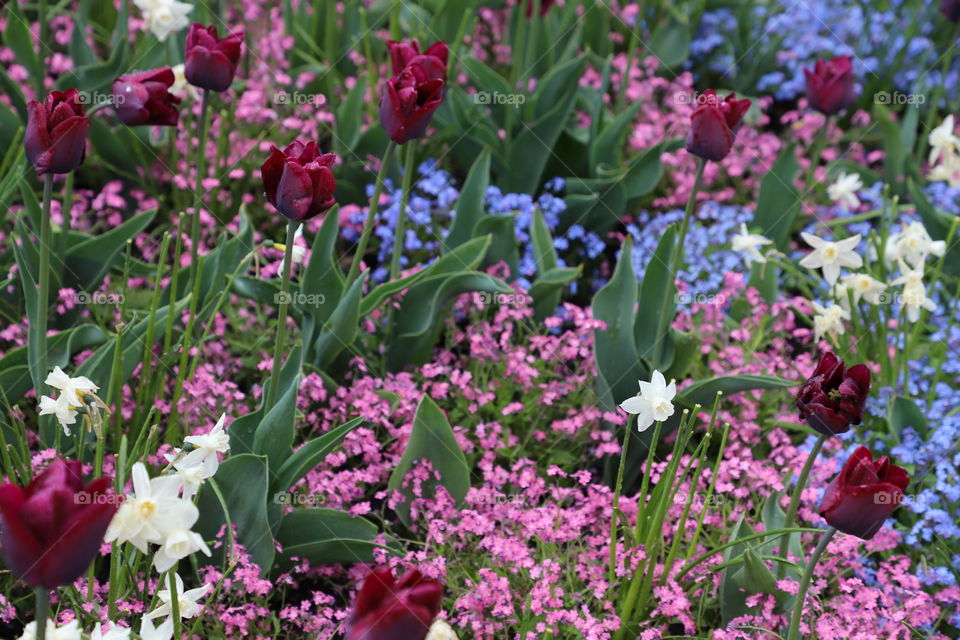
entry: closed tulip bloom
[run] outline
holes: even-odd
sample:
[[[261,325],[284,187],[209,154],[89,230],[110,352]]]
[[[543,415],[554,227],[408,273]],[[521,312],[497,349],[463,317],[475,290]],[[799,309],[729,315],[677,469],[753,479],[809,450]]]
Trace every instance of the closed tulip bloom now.
[[[820,515],[832,526],[839,530],[866,540],[871,539],[879,530],[885,521],[902,501],[903,493],[909,482],[909,476],[905,470],[891,463],[886,456],[873,460],[872,453],[865,447],[859,446],[846,462],[838,475],[826,488],[819,509]]]
[[[42,103],[32,99],[27,105],[28,117],[24,138],[26,156],[40,176],[49,173],[61,174],[73,171],[83,162],[87,132],[90,126],[90,120],[85,114],[79,93],[76,89],[70,89],[64,92],[52,91]]]
[[[419,54],[419,48],[416,42],[409,44],[392,42],[388,44],[395,76],[387,80],[380,102],[380,121],[392,140],[398,144],[403,144],[424,134],[434,113],[443,101],[447,67],[447,45],[442,41],[431,45],[424,54]]]
[[[233,81],[240,57],[244,35],[242,31],[231,33],[222,39],[218,39],[218,29],[214,26],[205,27],[197,23],[192,23],[186,38],[184,69],[186,79],[193,86],[218,92],[226,91]]]
[[[417,570],[410,570],[399,579],[395,579],[390,569],[386,568],[372,572],[365,580],[359,591],[350,620],[350,626],[345,640],[425,640],[434,619],[440,611],[444,586],[438,581],[426,578]]]
[[[411,64],[420,67],[426,80],[441,79],[446,79],[448,57],[448,47],[444,41],[439,41],[431,45],[424,53],[420,55],[418,42],[412,41],[408,43],[402,42],[389,41],[387,46],[391,59],[393,75],[398,75]]]
[[[122,76],[114,81],[112,88],[116,114],[119,120],[127,126],[154,125],[163,126],[177,126],[179,115],[176,105],[180,102],[180,98],[167,91],[175,82],[174,73],[170,67]]]
[[[825,115],[833,115],[843,110],[852,104],[856,97],[854,77],[851,58],[847,56],[838,56],[828,61],[824,60],[817,60],[813,69],[803,68],[806,79],[807,97],[809,102],[812,107]]]
[[[326,211],[335,203],[334,194],[336,183],[331,168],[337,158],[333,153],[321,154],[316,143],[296,140],[283,150],[273,147],[271,155],[261,167],[261,171],[267,199],[280,213],[288,218],[301,221],[309,219]]]
[[[707,90],[698,97],[698,105],[691,116],[691,123],[686,142],[687,151],[706,160],[719,161],[726,157],[732,149],[736,130],[752,101],[745,99],[735,99],[733,92],[725,98],[716,94],[714,90]]]
[[[801,387],[796,401],[801,417],[814,429],[820,433],[828,436],[843,433],[849,430],[851,424],[860,424],[870,387],[870,372],[866,365],[859,364],[846,369],[844,362],[831,352],[827,352],[821,358],[813,374]]]
[[[50,589],[70,583],[84,573],[97,553],[118,506],[118,499],[110,492],[111,478],[101,477],[84,486],[81,476],[81,464],[77,461],[66,461],[57,458],[25,488],[11,483],[0,486],[0,551],[7,566],[31,586]]]

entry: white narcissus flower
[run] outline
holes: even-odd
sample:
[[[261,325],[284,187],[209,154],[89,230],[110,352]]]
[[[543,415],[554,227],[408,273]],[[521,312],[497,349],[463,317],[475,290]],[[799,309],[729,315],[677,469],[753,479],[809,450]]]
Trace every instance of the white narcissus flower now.
[[[85,393],[92,393],[99,390],[98,386],[84,376],[73,378],[69,376],[57,365],[45,380],[45,383],[50,386],[59,390],[62,396],[65,396],[67,402],[74,407],[78,407],[84,404],[81,397]]]
[[[844,320],[849,321],[851,317],[849,312],[838,305],[834,304],[825,307],[815,302],[811,302],[815,312],[814,321],[815,341],[819,341],[824,335],[828,335],[835,339],[840,335],[845,334]]]
[[[171,640],[174,630],[173,620],[170,616],[161,624],[157,627],[154,626],[152,621],[149,617],[145,616],[141,620],[141,625],[139,633],[141,640]]]
[[[185,74],[185,65],[181,63],[171,67],[174,77],[174,82],[171,86],[168,91],[172,94],[179,97],[185,94],[194,99],[200,98],[199,90],[187,81]]]
[[[106,541],[130,542],[144,553],[148,553],[148,543],[164,544],[168,533],[183,528],[189,529],[199,517],[198,508],[190,501],[179,498],[180,484],[175,476],[163,476],[150,479],[143,464],[139,462],[133,465],[131,473],[134,491],[134,495],[128,495],[111,522],[105,536]]]
[[[195,447],[183,460],[183,464],[189,467],[201,465],[203,469],[204,478],[212,477],[217,471],[219,464],[218,454],[230,452],[229,436],[224,431],[225,414],[223,414],[209,433],[202,435],[185,437],[185,442]]]
[[[175,581],[180,618],[194,618],[200,611],[199,600],[204,597],[211,588],[211,584],[206,584],[201,587],[185,591],[182,579],[179,575],[175,573]],[[169,587],[169,573],[164,580],[166,588],[158,592],[157,596],[162,603],[160,607],[146,615],[145,618],[152,619],[164,616],[172,616],[171,595]]]
[[[766,257],[760,252],[759,248],[768,245],[773,244],[771,240],[760,234],[750,234],[745,223],[741,223],[740,228],[740,233],[734,235],[731,242],[732,249],[744,253],[748,265],[752,262],[763,264],[767,261]]]
[[[857,209],[861,204],[856,192],[864,187],[859,174],[852,174],[840,173],[835,182],[827,187],[827,194],[832,201],[845,207],[849,210]]]
[[[306,253],[306,248],[296,244],[296,240],[302,237],[303,233],[303,224],[299,224],[293,238],[294,243],[292,251],[292,260],[293,264],[302,264],[304,261]],[[285,262],[282,258],[278,270],[278,274],[283,274],[285,267]],[[286,248],[284,244],[275,244],[274,248],[282,251]]]
[[[90,635],[90,640],[129,640],[131,631],[129,628],[115,624],[111,624],[109,630],[103,631],[101,624],[98,621]]]
[[[155,35],[160,42],[164,41],[173,32],[179,31],[188,26],[190,21],[187,17],[192,10],[192,5],[174,0],[134,0],[135,5],[143,12],[144,28]]]
[[[911,269],[901,260],[899,264],[901,276],[893,281],[891,285],[900,285],[904,287],[901,296],[901,302],[907,313],[907,317],[910,322],[915,322],[919,320],[922,308],[934,312],[937,308],[936,303],[927,296],[923,278],[923,264]]]
[[[183,499],[192,500],[197,493],[202,483],[205,478],[203,465],[187,465],[183,459],[173,463],[175,471],[173,475],[179,482],[181,486]]]
[[[637,427],[639,431],[644,431],[656,422],[662,422],[674,414],[674,408],[672,401],[676,394],[676,382],[672,380],[669,385],[660,371],[654,369],[650,382],[639,381],[640,395],[629,398],[620,404],[621,409],[630,414],[637,415]]]
[[[854,251],[861,239],[860,234],[835,242],[828,241],[811,234],[805,232],[801,234],[806,243],[815,250],[803,258],[798,264],[810,269],[822,268],[824,277],[831,286],[836,284],[842,267],[859,268],[863,265],[862,257]]]
[[[443,620],[437,619],[432,624],[425,640],[458,640],[458,636],[447,622]]]
[[[928,141],[931,147],[929,158],[929,164],[934,165],[942,157],[947,155],[956,154],[960,147],[960,140],[955,133],[954,120],[954,116],[951,114],[944,119],[943,123],[931,131],[928,137]]]
[[[76,423],[77,411],[67,402],[65,394],[61,393],[56,400],[48,396],[41,396],[40,401],[40,408],[39,415],[55,415],[67,436],[72,435],[69,426]]]
[[[842,278],[843,295],[841,297],[838,290],[838,299],[843,303],[848,301],[846,291],[852,291],[855,304],[859,303],[861,299],[865,300],[870,304],[877,305],[882,302],[881,296],[886,289],[886,285],[867,274],[853,274]],[[838,284],[838,289],[842,286]]]
[[[930,169],[926,177],[932,181],[945,181],[953,188],[960,188],[960,155],[954,152],[950,152],[943,155],[940,160],[940,163]]]
[[[56,626],[52,619],[48,619],[46,623],[46,629],[45,636],[46,640],[81,640],[81,632],[78,621],[74,620],[60,627]],[[36,640],[36,629],[37,625],[36,621],[32,621],[25,626],[19,640]]]
[[[934,241],[921,222],[915,221],[897,235],[896,242],[896,257],[902,257],[909,265],[916,267],[922,264],[928,256],[942,257],[947,249],[945,241]]]
[[[204,555],[211,556],[210,551],[201,535],[186,528],[176,528],[167,532],[163,543],[154,556],[153,563],[158,573],[163,573],[169,570],[178,561],[198,551],[203,551]]]

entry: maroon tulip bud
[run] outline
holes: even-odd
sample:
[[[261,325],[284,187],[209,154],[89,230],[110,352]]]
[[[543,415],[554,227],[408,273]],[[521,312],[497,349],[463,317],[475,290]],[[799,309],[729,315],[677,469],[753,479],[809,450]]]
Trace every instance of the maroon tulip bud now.
[[[874,462],[872,454],[865,446],[859,446],[844,465],[840,472],[826,488],[819,509],[820,515],[832,526],[843,532],[868,540],[873,537],[902,500],[904,491],[909,483],[909,476],[905,470],[891,463],[885,455]]]
[[[177,126],[179,114],[175,105],[181,101],[167,90],[174,84],[175,79],[172,68],[166,67],[154,70],[122,76],[114,81],[112,88],[115,109],[118,119],[127,126],[153,125],[166,126]]]
[[[187,82],[197,87],[218,92],[226,91],[234,79],[241,52],[244,35],[242,31],[232,33],[222,39],[218,39],[218,31],[216,26],[205,27],[193,22],[186,37],[184,71]]]
[[[27,106],[28,118],[24,139],[26,156],[36,169],[38,175],[49,173],[61,174],[73,171],[83,162],[87,132],[90,126],[90,120],[85,114],[79,93],[76,89],[70,89],[65,92],[53,91],[47,96],[43,104],[31,99]]]
[[[271,155],[261,167],[261,171],[267,199],[280,213],[288,218],[301,221],[309,219],[328,210],[335,202],[333,195],[336,187],[335,179],[330,168],[336,160],[336,155],[332,153],[321,155],[315,141],[306,143],[296,140],[282,151],[274,146]]]
[[[801,387],[796,400],[801,416],[813,429],[826,436],[836,435],[848,431],[851,424],[861,424],[864,407],[870,388],[870,370],[862,363],[845,370],[845,363],[831,352],[827,352],[821,358],[813,374]]]
[[[66,461],[57,458],[25,488],[10,483],[0,486],[0,551],[7,566],[31,586],[50,589],[70,583],[84,573],[97,553],[120,501],[110,490],[112,480],[108,477],[101,477],[84,486],[81,476],[81,464],[77,461]]]
[[[424,640],[433,621],[440,610],[443,596],[443,585],[438,581],[426,578],[417,570],[410,570],[397,581],[388,567],[371,572],[365,580],[359,591],[350,620],[350,627],[345,640]]]
[[[853,72],[851,58],[847,56],[839,56],[828,61],[822,60],[816,60],[814,70],[803,68],[806,77],[807,97],[811,106],[818,111],[828,116],[838,113],[852,104],[856,97],[855,88],[855,80]]]
[[[720,161],[728,155],[733,145],[736,130],[752,101],[745,99],[735,99],[733,92],[724,98],[711,89],[698,96],[697,105],[691,116],[691,125],[686,142],[687,151],[706,160]]]
[[[950,21],[956,23],[960,23],[960,1],[956,0],[941,0],[940,12]]]
[[[419,45],[415,40],[408,43],[388,41],[388,49],[391,59],[393,74],[396,76],[409,66],[414,65],[421,68],[424,80],[446,79],[448,55],[448,47],[444,41],[435,42],[421,55],[419,51]]]

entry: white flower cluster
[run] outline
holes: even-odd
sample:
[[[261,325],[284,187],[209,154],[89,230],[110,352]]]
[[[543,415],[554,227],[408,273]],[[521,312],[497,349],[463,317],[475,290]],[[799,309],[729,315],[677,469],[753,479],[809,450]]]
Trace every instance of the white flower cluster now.
[[[193,5],[175,0],[134,0],[134,4],[141,10],[144,23],[144,30],[154,34],[160,42],[165,41],[170,34],[181,30],[189,25],[190,21],[187,16],[192,11]]]
[[[202,482],[216,473],[219,463],[218,454],[229,452],[229,438],[224,429],[225,415],[221,417],[209,434],[186,437],[185,442],[194,448],[188,452],[179,449],[167,457],[173,472],[150,479],[142,462],[135,463],[132,469],[133,494],[127,496],[110,525],[106,535],[106,541],[130,542],[146,555],[150,544],[160,545],[153,558],[154,567],[161,573],[168,571],[177,561],[199,550],[209,555],[209,550],[202,537],[191,529],[199,517],[199,512],[193,500]]]
[[[933,240],[921,222],[913,221],[898,232],[890,234],[883,248],[883,264],[889,270],[896,264],[900,276],[885,283],[865,272],[856,272],[841,276],[842,268],[861,269],[865,260],[855,251],[861,240],[860,234],[838,241],[828,241],[808,233],[803,233],[802,237],[814,250],[800,261],[799,265],[812,269],[821,269],[835,300],[824,306],[813,301],[815,340],[827,335],[834,339],[845,333],[845,322],[851,320],[851,297],[854,306],[863,301],[872,305],[890,304],[888,289],[898,286],[904,287],[898,298],[909,322],[917,322],[923,309],[934,311],[937,305],[928,297],[923,280],[924,266],[929,256],[942,257],[946,249],[946,242]],[[872,244],[867,256],[872,262],[877,260],[877,248]]]
[[[952,188],[960,187],[960,140],[955,132],[953,115],[949,115],[941,125],[932,130],[928,137],[929,144],[931,148],[928,160],[931,167],[927,175],[928,179],[935,181],[947,181]]]
[[[59,394],[56,399],[49,396],[41,396],[39,400],[39,415],[55,415],[67,436],[71,435],[70,426],[75,424],[81,409],[87,414],[89,408],[96,407],[105,408],[105,406],[95,394],[99,387],[86,377],[82,376],[73,378],[68,375],[57,365],[45,380],[45,384],[58,390]],[[89,401],[84,400],[89,397]]]

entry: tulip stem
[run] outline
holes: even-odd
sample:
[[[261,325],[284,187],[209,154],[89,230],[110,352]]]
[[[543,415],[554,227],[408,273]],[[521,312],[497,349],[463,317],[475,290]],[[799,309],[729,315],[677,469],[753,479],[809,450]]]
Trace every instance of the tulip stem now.
[[[788,632],[785,640],[798,640],[799,634],[799,626],[802,615],[805,596],[810,584],[814,570],[827,545],[837,531],[836,527],[830,527],[822,536],[807,565],[799,586]]]
[[[35,591],[35,606],[36,610],[35,615],[36,626],[35,635],[36,640],[45,640],[47,623],[49,615],[50,605],[49,591],[43,586],[38,586]]]
[[[634,423],[634,414],[629,414],[627,423],[624,434],[623,442],[612,504],[611,521],[610,546],[610,564],[608,572],[608,583],[612,585],[616,576],[615,572],[616,560],[616,545],[618,526],[618,518],[617,513],[619,509],[619,505],[622,489],[623,480],[628,453],[629,445],[632,438],[632,427]]]
[[[783,527],[788,528],[792,526],[798,510],[802,492],[806,486],[809,474],[818,455],[828,436],[821,434],[814,444],[803,466],[786,512]],[[789,534],[782,541],[777,556],[786,561],[789,550]],[[782,579],[785,574],[786,562],[780,562],[778,566],[778,577]]]
[[[287,234],[284,255],[284,263],[281,284],[281,292],[278,299],[278,315],[273,362],[270,378],[268,393],[265,400],[264,411],[268,412],[275,404],[279,388],[282,354],[285,340],[286,324],[290,299],[290,277],[293,258],[293,250],[296,231],[301,221],[289,219],[287,227]]]
[[[359,268],[371,236],[374,223],[384,182],[396,143],[391,140],[387,145],[375,183],[374,192],[369,205],[368,212],[361,234],[346,280],[346,288],[350,287],[359,273]]]
[[[50,254],[51,230],[51,209],[53,182],[53,173],[48,173],[44,175],[43,197],[39,248],[39,290],[37,299],[36,318],[37,351],[36,360],[38,379],[38,384],[44,380],[47,372],[47,325],[48,321]]]
[[[698,162],[694,182],[685,209],[684,215],[678,233],[671,262],[668,286],[674,287],[684,258],[684,243],[694,212],[697,196],[702,183],[706,162],[702,157]],[[653,362],[660,362],[663,351],[667,344],[666,335],[656,336],[655,358]],[[663,298],[662,316],[668,315],[671,309],[670,305],[675,303],[675,296],[666,294]],[[672,317],[665,328],[665,332],[669,332],[669,328],[672,323]]]
[[[403,251],[406,216],[406,210],[410,197],[411,186],[413,181],[413,174],[415,170],[415,144],[409,144],[406,150],[401,199],[396,223],[392,257],[391,255],[390,276],[391,281],[399,276],[401,255]]]
[[[207,135],[207,114],[209,109],[210,91],[204,88],[202,97],[200,117],[198,123],[197,172],[195,181],[194,200],[191,235],[191,259],[190,264],[194,272],[194,278],[200,277],[197,268],[197,261],[200,231],[200,211],[202,204],[202,183],[205,170],[205,150]]]
[[[815,172],[820,163],[825,148],[828,142],[829,128],[832,120],[832,116],[825,116],[823,126],[818,129],[811,146],[810,165],[803,188],[801,199],[811,190],[815,182]]]

